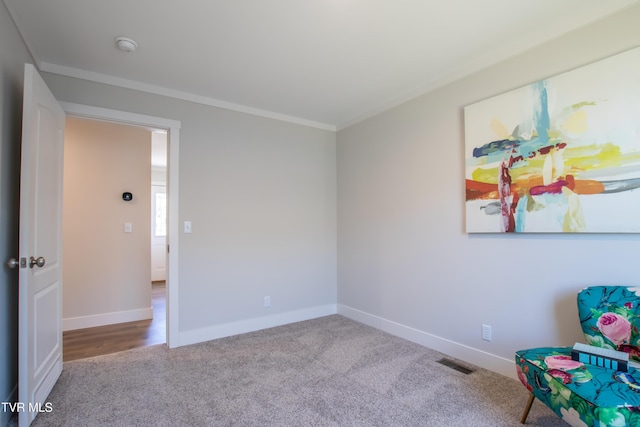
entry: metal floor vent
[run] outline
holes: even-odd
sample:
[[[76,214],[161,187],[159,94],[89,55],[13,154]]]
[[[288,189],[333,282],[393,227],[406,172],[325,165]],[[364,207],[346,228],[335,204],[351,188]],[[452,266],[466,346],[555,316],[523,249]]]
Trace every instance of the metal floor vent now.
[[[438,361],[438,363],[439,363],[462,373],[466,375],[470,374],[474,372],[474,370],[463,366],[452,360],[444,358],[443,358]]]

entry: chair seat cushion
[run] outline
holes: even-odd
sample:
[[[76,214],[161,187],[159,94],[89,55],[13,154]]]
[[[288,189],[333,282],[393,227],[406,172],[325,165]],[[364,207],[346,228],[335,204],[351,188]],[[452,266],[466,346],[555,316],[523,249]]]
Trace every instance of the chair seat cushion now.
[[[640,426],[640,372],[632,367],[626,373],[571,360],[571,347],[545,347],[516,351],[515,358],[519,379],[535,396],[571,425],[578,426],[592,426],[598,421],[605,425],[618,426]]]

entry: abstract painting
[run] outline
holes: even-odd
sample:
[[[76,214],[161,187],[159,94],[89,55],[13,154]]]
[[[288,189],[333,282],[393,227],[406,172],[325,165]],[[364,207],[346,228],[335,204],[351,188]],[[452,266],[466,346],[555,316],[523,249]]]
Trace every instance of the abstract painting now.
[[[466,228],[468,233],[517,232],[560,233],[640,233],[640,47],[591,64],[526,86],[465,107]]]

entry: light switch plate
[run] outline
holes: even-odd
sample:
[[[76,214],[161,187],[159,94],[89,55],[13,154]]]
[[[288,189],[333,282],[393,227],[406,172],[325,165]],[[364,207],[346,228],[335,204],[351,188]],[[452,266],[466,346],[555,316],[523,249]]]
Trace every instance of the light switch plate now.
[[[127,233],[131,233],[132,231],[132,223],[124,223],[124,232]]]
[[[185,221],[184,224],[184,233],[192,233],[192,225],[191,221]]]

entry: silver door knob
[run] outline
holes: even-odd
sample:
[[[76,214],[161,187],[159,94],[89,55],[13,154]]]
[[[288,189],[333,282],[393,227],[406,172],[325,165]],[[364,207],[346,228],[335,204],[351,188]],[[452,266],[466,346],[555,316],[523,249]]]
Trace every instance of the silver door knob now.
[[[32,268],[35,266],[42,267],[45,265],[45,261],[44,257],[38,257],[36,260],[36,258],[32,256],[31,258],[30,256],[29,267]]]
[[[15,258],[11,258],[7,263],[6,265],[10,268],[17,268],[19,265],[19,260]]]

